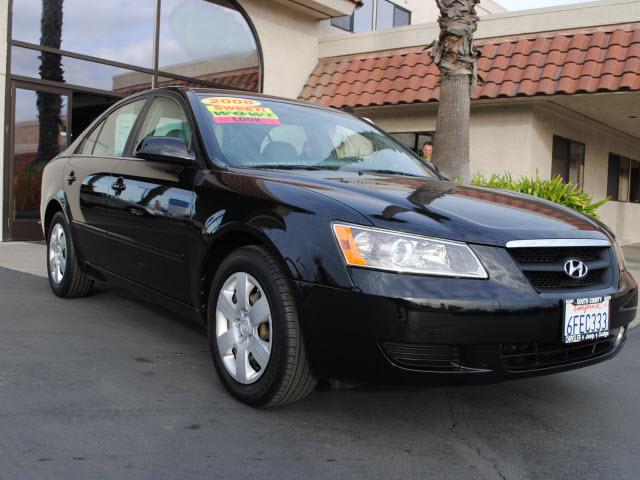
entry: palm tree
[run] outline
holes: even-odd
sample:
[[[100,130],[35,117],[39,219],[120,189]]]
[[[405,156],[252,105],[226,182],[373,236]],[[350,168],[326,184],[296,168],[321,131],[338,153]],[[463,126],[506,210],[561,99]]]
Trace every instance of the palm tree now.
[[[470,180],[470,142],[469,133],[471,88],[475,87],[477,78],[476,61],[479,54],[472,43],[479,19],[476,12],[476,6],[481,0],[436,0],[440,13],[439,23],[440,27],[439,39],[432,45],[431,54],[441,73],[439,103],[433,156],[434,162],[447,176],[465,181]]]
[[[50,160],[59,153],[60,118],[62,107],[62,97],[58,94],[40,91],[37,94],[37,102],[39,125],[38,162],[42,165]],[[40,44],[47,47],[60,48],[61,44],[63,9],[63,0],[42,0],[41,35]],[[60,55],[47,52],[41,52],[40,57],[41,63],[39,68],[41,79],[59,82],[64,82]]]

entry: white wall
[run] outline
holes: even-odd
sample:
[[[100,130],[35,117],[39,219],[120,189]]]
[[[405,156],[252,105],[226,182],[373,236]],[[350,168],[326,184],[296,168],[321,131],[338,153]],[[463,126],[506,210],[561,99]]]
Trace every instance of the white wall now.
[[[412,12],[411,17],[411,24],[413,25],[436,22],[439,16],[439,12],[435,0],[390,0],[394,3]],[[502,13],[506,11],[503,7],[491,0],[483,0],[477,8],[478,15],[483,16],[493,14]],[[325,21],[321,23],[320,31],[322,36],[329,35],[333,35],[346,32],[338,28],[331,26],[330,21]]]
[[[475,37],[479,39],[588,27],[592,26],[621,24],[640,21],[640,0],[610,0],[606,2],[600,2],[560,6],[547,9],[500,13],[495,15],[483,17],[479,24]],[[440,31],[437,23],[424,23],[377,32],[349,34],[339,30],[342,34],[331,33],[320,41],[320,58],[427,45],[435,40]],[[433,0],[423,0],[428,3]]]
[[[522,103],[498,105],[494,103],[486,105],[473,105],[470,128],[471,170],[472,174],[479,172],[487,175],[509,171],[516,177],[533,172],[538,167],[533,150],[535,133],[533,129],[534,117],[533,106]],[[369,118],[389,132],[398,133],[425,131],[435,131],[437,111],[437,105],[387,107],[372,109],[359,109],[358,113]]]
[[[294,9],[274,2],[262,0],[240,0],[241,5],[245,8],[256,28],[261,43],[264,59],[265,74],[264,81],[264,93],[284,97],[297,98],[318,61],[318,20]]]
[[[534,150],[540,152],[538,164],[550,169],[550,161],[543,160],[551,158],[553,134],[586,144],[584,183],[584,191],[592,196],[596,201],[606,197],[609,153],[614,153],[640,160],[640,139],[631,137],[609,127],[563,109],[550,106],[538,107],[535,112],[535,139]],[[599,216],[614,232],[622,244],[640,243],[640,204],[632,204],[625,202],[610,201],[599,210]],[[545,170],[546,176],[550,174],[550,170]]]
[[[2,92],[1,98],[3,99],[3,103],[0,103],[0,133],[0,158],[4,158],[5,138],[5,101],[6,99],[4,95],[7,79],[6,65],[7,61],[7,33],[9,14],[9,0],[0,0],[0,92]],[[4,219],[3,210],[5,207],[3,204],[5,187],[5,183],[13,180],[3,178],[5,174],[0,174],[0,178],[4,180],[0,182],[0,241],[4,239],[6,225]],[[0,161],[0,172],[4,172],[4,166]],[[5,162],[9,161],[7,158]]]

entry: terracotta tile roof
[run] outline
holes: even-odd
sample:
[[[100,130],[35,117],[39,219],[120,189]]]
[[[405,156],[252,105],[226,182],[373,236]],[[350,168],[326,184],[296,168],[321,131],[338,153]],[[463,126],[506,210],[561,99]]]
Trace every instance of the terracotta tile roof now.
[[[473,95],[473,99],[488,99],[510,97],[640,90],[640,23],[623,25],[481,40],[476,43],[482,55],[478,62],[479,84]],[[375,106],[437,101],[439,94],[439,70],[424,47],[321,59],[300,95],[300,99],[338,108],[365,106]]]

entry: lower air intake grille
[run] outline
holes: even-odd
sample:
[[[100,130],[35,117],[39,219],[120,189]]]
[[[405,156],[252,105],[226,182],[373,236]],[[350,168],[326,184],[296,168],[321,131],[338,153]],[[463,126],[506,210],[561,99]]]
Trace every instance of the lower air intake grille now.
[[[581,361],[588,360],[610,353],[613,349],[618,335],[618,328],[608,337],[596,340],[571,344],[549,344],[533,342],[529,343],[505,344],[501,346],[501,358],[504,369],[511,371],[527,371],[565,365]]]
[[[391,342],[382,341],[381,345],[384,351],[391,360],[397,365],[402,367],[416,370],[431,371],[461,371],[460,354],[458,346],[440,345],[433,345]]]

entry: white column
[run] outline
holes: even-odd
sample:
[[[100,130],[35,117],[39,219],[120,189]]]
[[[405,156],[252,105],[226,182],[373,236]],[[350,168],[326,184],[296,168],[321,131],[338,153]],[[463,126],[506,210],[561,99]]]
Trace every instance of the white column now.
[[[4,215],[4,205],[5,183],[12,180],[4,178],[5,167],[8,163],[9,159],[5,158],[5,140],[7,136],[7,131],[5,123],[5,106],[9,103],[5,95],[7,81],[7,56],[8,48],[7,39],[9,24],[9,0],[0,0],[0,100],[0,157],[3,159],[0,163],[0,176],[2,177],[0,183],[0,241],[4,241],[7,224],[7,220]]]

